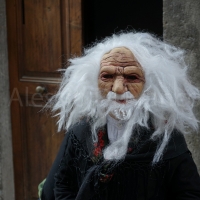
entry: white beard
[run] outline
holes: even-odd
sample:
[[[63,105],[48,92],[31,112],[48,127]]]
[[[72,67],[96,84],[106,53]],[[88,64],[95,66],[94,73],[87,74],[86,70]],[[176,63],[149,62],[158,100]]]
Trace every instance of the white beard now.
[[[94,130],[97,130],[97,128],[103,126],[101,125],[105,125],[107,116],[110,115],[119,120],[122,120],[127,122],[125,127],[124,132],[121,137],[119,137],[116,141],[109,145],[108,145],[106,149],[104,149],[103,155],[106,160],[117,160],[123,158],[123,157],[126,153],[129,140],[132,134],[133,127],[135,123],[134,122],[135,118],[134,120],[133,114],[136,107],[137,101],[134,97],[130,92],[125,92],[125,93],[121,95],[117,95],[117,94],[113,92],[109,92],[106,99],[101,100],[99,104],[98,105],[97,110],[99,114],[99,118],[98,119],[95,123]],[[124,103],[119,103],[120,101],[118,100],[124,100]]]
[[[121,95],[119,95],[113,92],[109,92],[107,95],[106,99],[101,100],[100,107],[104,110],[106,114],[109,114],[117,119],[126,121],[130,119],[130,118],[133,113],[135,107],[136,101],[133,95],[128,91]],[[123,101],[123,100],[127,102],[123,103],[116,102],[120,100]]]

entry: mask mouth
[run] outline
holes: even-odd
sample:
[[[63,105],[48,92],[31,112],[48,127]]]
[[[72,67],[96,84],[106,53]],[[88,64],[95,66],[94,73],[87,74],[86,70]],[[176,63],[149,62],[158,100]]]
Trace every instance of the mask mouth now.
[[[121,100],[115,100],[116,102],[122,104],[126,104],[127,103],[127,99],[123,99]],[[129,100],[130,100],[130,99],[129,98]]]

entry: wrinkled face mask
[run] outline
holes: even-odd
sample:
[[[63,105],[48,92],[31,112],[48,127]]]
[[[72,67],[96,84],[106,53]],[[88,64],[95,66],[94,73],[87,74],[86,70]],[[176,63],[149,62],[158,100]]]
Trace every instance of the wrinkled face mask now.
[[[137,99],[140,95],[143,89],[145,80],[141,65],[138,62],[130,50],[124,47],[119,47],[121,48],[115,48],[110,51],[110,52],[105,54],[102,58],[100,65],[100,73],[98,81],[98,85],[101,91],[102,96],[104,97],[111,91],[119,95],[123,94],[127,91],[128,91]]]
[[[143,71],[141,66],[136,59],[133,54],[130,50],[124,47],[120,47],[113,49],[102,57],[100,65],[100,72],[98,81],[98,85],[102,95],[105,98],[112,101],[114,107],[112,112],[115,117],[119,119],[124,119],[127,115],[127,109],[130,109],[130,105],[131,100],[138,99],[141,94],[144,87],[145,79]],[[128,108],[126,104],[129,104]]]

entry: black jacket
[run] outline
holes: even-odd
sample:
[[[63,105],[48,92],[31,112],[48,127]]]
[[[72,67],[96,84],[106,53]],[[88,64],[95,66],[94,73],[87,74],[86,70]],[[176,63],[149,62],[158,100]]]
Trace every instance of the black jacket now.
[[[102,156],[95,156],[95,150],[98,150],[98,143],[95,147],[92,142],[90,126],[87,122],[83,121],[69,130],[66,135],[57,158],[52,167],[43,189],[42,200],[51,200],[55,199],[60,200],[167,200],[172,199],[181,200],[196,199],[200,200],[200,179],[195,165],[185,142],[184,138],[181,133],[174,131],[161,161],[155,165],[152,165],[152,160],[157,147],[158,141],[153,141],[149,139],[153,131],[139,127],[135,130],[138,134],[137,141],[130,141],[126,157],[122,160],[117,162],[110,162],[103,160]],[[107,134],[104,134],[103,140],[105,147],[107,143]],[[53,187],[55,196],[53,196]],[[55,182],[53,179],[55,174]]]

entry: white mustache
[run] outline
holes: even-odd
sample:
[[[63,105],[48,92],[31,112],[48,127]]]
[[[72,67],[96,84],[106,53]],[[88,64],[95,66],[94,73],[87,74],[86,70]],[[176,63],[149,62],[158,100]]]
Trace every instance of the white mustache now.
[[[132,95],[129,91],[128,91],[120,95],[121,94],[117,94],[111,91],[107,94],[106,98],[109,100],[129,100],[134,99],[133,93]]]

